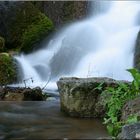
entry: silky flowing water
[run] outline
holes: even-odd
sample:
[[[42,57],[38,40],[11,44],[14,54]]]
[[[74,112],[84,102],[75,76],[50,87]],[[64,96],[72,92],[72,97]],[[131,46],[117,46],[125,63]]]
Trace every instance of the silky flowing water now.
[[[56,81],[61,77],[67,76],[84,77],[84,78],[91,77],[109,77],[118,80],[127,80],[131,81],[133,79],[130,75],[126,70],[133,67],[134,49],[138,32],[140,29],[138,16],[140,11],[140,1],[94,1],[90,12],[88,17],[80,21],[74,22],[61,30],[54,35],[48,42],[43,44],[43,49],[37,51],[27,55],[23,54],[15,57],[19,64],[21,70],[20,75],[21,83],[20,81],[20,86],[24,86],[22,82],[26,79],[32,78],[34,82],[32,83],[28,82],[28,86],[44,86],[47,81],[50,80],[47,86],[48,89],[57,89],[56,85]]]
[[[15,140],[18,139],[31,139],[33,140],[38,139],[36,140],[43,139],[61,139],[65,138],[78,139],[93,139],[101,137],[105,137],[108,136],[105,126],[103,126],[101,120],[93,119],[89,119],[71,118],[60,112],[59,104],[59,100],[55,100],[51,101],[47,101],[35,102],[31,101],[25,102],[0,102],[0,139],[9,139],[11,138]]]

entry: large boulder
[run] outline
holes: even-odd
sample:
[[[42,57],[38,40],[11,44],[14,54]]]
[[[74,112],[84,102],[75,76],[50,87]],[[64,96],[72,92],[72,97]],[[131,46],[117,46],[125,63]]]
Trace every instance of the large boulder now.
[[[133,123],[135,124],[131,124],[125,125],[123,126],[121,132],[118,136],[118,139],[131,139],[129,140],[136,139],[140,139],[140,123]]]
[[[134,99],[127,102],[122,109],[122,111],[121,120],[125,121],[130,117],[128,116],[135,115],[136,115],[140,117],[140,97],[138,97]]]
[[[1,53],[0,56],[0,85],[5,85],[13,83],[16,81],[17,81],[16,66],[14,59],[8,54],[6,53]]]
[[[105,100],[110,97],[107,94],[105,95],[100,94],[108,87],[114,87],[118,85],[116,81],[112,79],[108,78],[84,78],[86,79],[78,78],[61,78],[57,83],[60,96],[61,110],[68,114],[68,115],[78,117],[97,117],[99,118],[104,116],[105,114],[106,105]]]

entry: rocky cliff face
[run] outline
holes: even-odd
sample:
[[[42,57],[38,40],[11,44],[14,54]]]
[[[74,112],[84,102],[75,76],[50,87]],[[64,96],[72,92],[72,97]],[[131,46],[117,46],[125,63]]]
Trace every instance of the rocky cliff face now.
[[[14,9],[16,9],[16,8],[21,6],[23,3],[24,2],[11,2],[1,1],[0,4],[0,36],[4,37],[6,41],[6,45],[10,40],[11,38],[10,34],[11,36],[10,29],[10,25],[13,26],[15,26],[10,24],[13,22],[13,21],[16,15],[16,13]],[[8,45],[12,47],[12,44],[10,44]]]
[[[2,1],[4,2],[0,2],[0,36],[2,36],[5,40],[6,48],[9,49],[17,48],[23,50],[21,51],[27,52],[34,49],[31,47],[37,45],[39,41],[43,38],[47,37],[50,32],[54,29],[53,26],[53,22],[55,25],[55,27],[71,21],[76,19],[80,19],[86,15],[88,2],[84,1],[37,1],[33,2],[18,1]]]
[[[19,2],[21,1],[16,2],[10,1],[12,2],[4,2],[0,3],[0,36],[4,37],[5,38],[5,42],[7,49],[15,49],[15,48],[20,51],[21,50],[25,52],[31,51],[33,49],[32,45],[33,46],[40,41],[43,37],[48,35],[48,34],[53,28],[53,24],[51,20],[37,9],[31,2]]]
[[[41,12],[45,13],[49,18],[51,18],[55,25],[55,26],[59,26],[65,23],[71,22],[71,21],[84,18],[87,15],[88,11],[88,7],[90,3],[89,1],[45,1],[39,2],[40,1],[36,2],[33,2],[34,5],[41,10]]]
[[[140,32],[139,32],[137,37],[135,49],[134,56],[134,67],[138,69],[139,71],[140,69]]]

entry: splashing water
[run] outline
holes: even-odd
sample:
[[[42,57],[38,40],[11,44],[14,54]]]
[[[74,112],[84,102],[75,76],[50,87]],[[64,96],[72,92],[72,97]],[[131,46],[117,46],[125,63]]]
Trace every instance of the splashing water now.
[[[44,86],[47,80],[51,77],[51,80],[46,88],[51,89],[56,88],[56,82],[59,78],[63,76],[92,77],[110,77],[119,80],[132,80],[130,74],[125,70],[133,67],[134,48],[137,35],[140,28],[137,24],[137,17],[140,10],[140,1],[113,1],[111,2],[107,1],[97,2],[97,5],[100,5],[98,12],[91,11],[91,16],[85,20],[74,23],[68,26],[64,29],[60,31],[57,35],[52,38],[48,45],[44,45],[44,49],[38,51],[28,55],[21,55],[15,57],[19,63],[21,67],[22,71],[21,79],[23,80],[32,77],[35,82],[29,86]],[[106,9],[103,14],[102,8]],[[96,10],[98,9],[96,6]]]

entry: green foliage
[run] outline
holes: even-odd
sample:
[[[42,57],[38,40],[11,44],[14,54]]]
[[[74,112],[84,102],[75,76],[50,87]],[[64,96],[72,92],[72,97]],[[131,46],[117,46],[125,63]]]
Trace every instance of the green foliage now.
[[[125,123],[130,124],[131,123],[135,123],[139,121],[139,117],[135,114],[131,115],[127,118],[127,119]]]
[[[34,24],[34,23],[28,26],[28,27],[25,31],[22,36],[22,48],[21,50],[25,52],[28,52],[33,49],[33,47],[32,49],[33,45],[39,41],[40,41],[41,37],[42,39],[44,35],[45,36],[52,30],[53,26],[53,25],[50,19],[48,19],[45,15],[41,14],[41,18],[38,22]]]
[[[93,89],[95,90],[102,91],[104,83],[105,82],[101,82],[96,88]]]
[[[136,121],[136,118],[134,117],[130,119],[128,119],[128,122],[121,122],[120,120],[121,114],[121,110],[124,105],[128,100],[133,99],[139,94],[140,84],[140,74],[138,70],[134,69],[129,69],[128,71],[130,72],[133,77],[134,80],[130,84],[128,83],[118,83],[118,86],[116,87],[109,87],[104,91],[107,92],[111,95],[111,96],[109,100],[107,101],[106,106],[107,104],[107,109],[106,118],[104,118],[104,123],[107,124],[107,128],[110,134],[114,135],[112,136],[117,136],[120,131],[123,124],[130,122]]]
[[[117,136],[119,134],[120,130],[122,127],[122,125],[125,123],[120,122],[116,122],[113,124],[114,123],[110,123],[107,125],[107,129],[110,135],[115,136]]]
[[[10,23],[10,27],[9,27],[11,38],[9,39],[11,43],[11,44],[15,44],[13,45],[20,50],[27,52],[32,51],[33,47],[34,44],[38,42],[52,30],[53,30],[53,24],[51,20],[37,9],[31,2],[24,2],[21,6],[16,9],[12,9],[15,10],[15,16],[12,21],[12,23]],[[12,47],[13,49],[13,46]]]
[[[134,79],[132,82],[131,88],[132,86],[131,91],[134,95],[135,94],[139,94],[140,84],[140,74],[138,70],[136,69],[129,69],[126,71],[130,72]]]
[[[0,85],[6,85],[12,83],[16,80],[16,70],[12,59],[8,54],[4,53],[2,54],[0,54]]]

